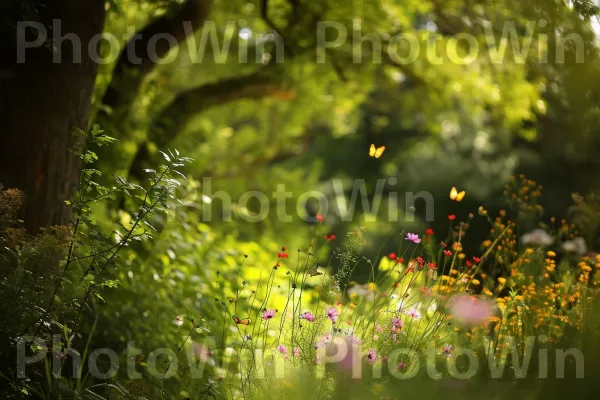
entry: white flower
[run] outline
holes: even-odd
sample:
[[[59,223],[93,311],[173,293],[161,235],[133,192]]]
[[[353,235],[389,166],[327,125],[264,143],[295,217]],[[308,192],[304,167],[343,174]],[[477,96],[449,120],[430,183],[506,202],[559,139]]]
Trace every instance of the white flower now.
[[[565,252],[572,253],[576,253],[580,255],[582,255],[586,253],[587,252],[587,248],[586,243],[584,239],[580,237],[578,237],[570,241],[566,241],[562,244],[562,248]]]
[[[526,245],[532,245],[545,246],[549,245],[553,243],[553,239],[547,232],[542,229],[536,229],[532,231],[523,235],[521,238],[522,243]]]

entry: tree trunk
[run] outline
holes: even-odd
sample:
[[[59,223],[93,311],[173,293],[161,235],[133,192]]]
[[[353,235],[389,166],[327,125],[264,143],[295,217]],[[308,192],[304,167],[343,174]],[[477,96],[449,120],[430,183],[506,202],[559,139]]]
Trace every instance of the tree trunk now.
[[[15,38],[1,38],[0,42],[9,42],[8,49],[1,55],[4,71],[9,77],[0,81],[0,183],[6,187],[18,188],[24,191],[25,197],[22,214],[27,229],[33,233],[43,226],[68,223],[71,216],[70,208],[65,205],[65,201],[71,198],[77,186],[80,166],[79,159],[68,151],[78,141],[72,134],[75,128],[87,130],[89,113],[98,64],[95,58],[98,53],[93,47],[90,55],[88,45],[93,36],[103,32],[105,9],[103,0],[46,0],[40,10],[40,22],[48,27],[48,41],[43,47],[26,49],[24,63],[17,63],[17,43]],[[51,43],[53,20],[59,20],[62,37],[71,32],[77,36],[82,44],[76,46],[69,40]],[[52,44],[61,54],[60,62],[53,62]],[[74,61],[73,55],[81,54],[80,62]]]

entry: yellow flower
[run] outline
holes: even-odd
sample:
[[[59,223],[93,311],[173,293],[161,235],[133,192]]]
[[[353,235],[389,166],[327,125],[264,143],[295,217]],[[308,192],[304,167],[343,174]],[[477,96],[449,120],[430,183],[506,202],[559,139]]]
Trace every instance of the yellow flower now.
[[[499,277],[498,280],[499,283],[503,285],[506,284],[507,280],[503,277]]]
[[[479,285],[480,283],[480,281],[476,279],[472,279],[471,282],[473,285]]]
[[[547,254],[548,257],[555,257],[556,255],[557,254],[553,251],[548,251]]]
[[[368,285],[368,289],[369,291],[374,292],[376,288],[376,284],[374,282],[370,282]]]

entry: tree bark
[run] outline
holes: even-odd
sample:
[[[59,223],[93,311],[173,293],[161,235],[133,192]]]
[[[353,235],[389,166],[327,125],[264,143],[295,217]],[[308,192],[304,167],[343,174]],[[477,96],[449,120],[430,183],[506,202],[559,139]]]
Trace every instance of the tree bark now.
[[[45,46],[27,49],[24,63],[17,63],[17,44],[11,37],[9,45],[2,56],[4,70],[9,72],[10,77],[0,81],[0,183],[7,187],[13,187],[23,190],[25,197],[22,214],[27,229],[33,233],[43,226],[68,223],[72,215],[65,202],[73,196],[78,182],[80,164],[79,159],[67,150],[78,140],[71,134],[75,128],[87,130],[92,94],[97,72],[97,46],[88,51],[88,45],[93,36],[103,32],[105,13],[104,0],[47,0],[39,10],[40,15],[39,22],[51,28],[54,20],[59,20],[62,37],[71,32],[79,38],[81,46],[66,40],[59,42],[47,42]],[[54,62],[53,56],[60,50],[60,62]],[[48,29],[48,40],[52,40],[54,30]],[[79,54],[81,58],[79,63],[74,56]]]

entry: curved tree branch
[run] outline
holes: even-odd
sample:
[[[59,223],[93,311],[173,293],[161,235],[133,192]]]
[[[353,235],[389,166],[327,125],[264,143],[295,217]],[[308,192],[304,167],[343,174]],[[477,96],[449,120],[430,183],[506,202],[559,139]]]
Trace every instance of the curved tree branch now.
[[[156,65],[156,61],[166,56],[172,48],[172,42],[164,38],[166,34],[175,39],[178,44],[184,41],[202,26],[210,13],[211,0],[188,0],[176,10],[160,17],[135,34],[129,41],[121,53],[114,70],[112,80],[102,100],[103,104],[113,109],[128,104],[135,98],[144,79],[153,69]],[[148,52],[148,45],[151,40],[155,43],[151,47],[152,53]]]
[[[239,100],[260,99],[267,97],[278,97],[289,100],[294,94],[285,89],[275,75],[267,75],[261,70],[247,75],[229,78],[184,91],[177,95],[174,101],[165,108],[150,128],[148,140],[154,143],[158,148],[165,148],[178,137],[189,120],[196,115],[213,107]],[[150,156],[147,144],[143,143],[139,148],[130,169],[130,175],[135,177],[144,167]]]

